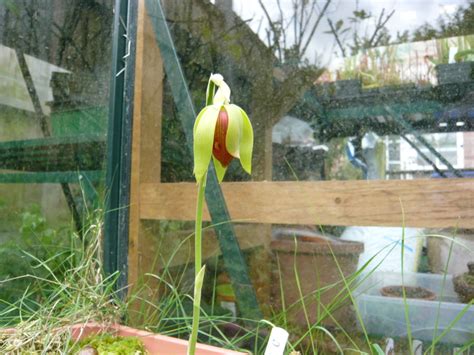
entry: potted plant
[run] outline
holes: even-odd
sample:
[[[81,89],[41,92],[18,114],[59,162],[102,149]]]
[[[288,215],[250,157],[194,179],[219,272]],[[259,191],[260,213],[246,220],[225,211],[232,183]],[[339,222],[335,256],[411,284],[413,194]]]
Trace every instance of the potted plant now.
[[[474,55],[474,49],[465,49],[457,52],[454,56],[455,63],[443,64],[438,64],[436,67],[438,82],[440,84],[462,83],[472,81],[474,78],[474,61],[471,60]]]
[[[407,298],[413,298],[427,300],[433,300],[436,298],[436,294],[432,291],[426,288],[419,286],[411,286],[393,285],[381,287],[380,292],[382,296],[390,297]]]
[[[353,79],[349,80],[338,80],[334,82],[335,92],[335,94],[337,98],[341,98],[356,97],[360,95],[361,91],[361,81],[357,79]]]
[[[474,66],[474,62],[468,61],[466,62],[453,63],[445,64],[438,64],[436,67],[438,82],[438,84],[446,84],[461,83],[468,82],[473,80]]]
[[[114,336],[138,339],[143,345],[146,352],[150,354],[161,354],[165,355],[170,354],[185,354],[188,348],[188,341],[176,338],[153,333],[117,324],[111,324],[107,325],[94,323],[89,323],[82,325],[75,325],[70,327],[71,335],[74,340],[80,340],[91,336],[103,334],[109,334]],[[244,354],[241,352],[233,351],[217,347],[204,344],[196,344],[196,354],[203,355],[231,355]]]
[[[49,344],[48,351],[56,351],[60,353],[64,352],[83,355],[100,353],[98,346],[104,338],[108,345],[114,345],[119,354],[128,354],[132,348],[137,351],[135,354],[161,354],[165,355],[172,354],[182,354],[186,353],[188,346],[188,341],[133,328],[115,323],[108,324],[104,323],[88,322],[87,323],[61,327],[54,330],[48,337],[55,340]],[[36,351],[40,352],[44,350],[42,342],[42,338],[34,339],[30,337],[30,341],[22,340],[22,336],[14,337],[19,329],[11,328],[1,330],[0,337],[4,342],[10,341],[6,337],[13,337],[13,341],[3,350],[20,351]],[[198,343],[196,346],[196,354],[203,355],[242,355],[244,353]],[[21,347],[16,346],[15,342],[21,345]],[[28,335],[34,335],[34,331]]]
[[[284,230],[282,234],[275,236],[276,240],[271,241],[271,248],[275,257],[275,272],[273,276],[272,294],[276,303],[280,309],[285,306],[294,305],[287,310],[290,321],[295,325],[304,327],[308,321],[312,324],[321,321],[325,324],[334,325],[335,321],[350,326],[354,325],[354,313],[347,299],[350,291],[346,288],[349,278],[357,269],[359,256],[364,250],[363,243],[341,240],[337,238],[325,236],[306,230]],[[333,306],[338,309],[330,310]]]
[[[454,288],[458,295],[460,299],[463,303],[467,303],[471,302],[474,298],[474,262],[470,262],[467,264],[468,272],[455,276],[453,279]]]
[[[37,257],[30,253],[25,252],[24,258],[30,258],[35,272],[1,280],[2,287],[23,279],[30,285],[16,302],[11,302],[0,314],[0,323],[7,327],[0,330],[0,353],[5,354],[28,353],[74,353],[74,345],[80,340],[95,334],[100,340],[105,334],[140,340],[148,354],[185,354],[188,347],[188,341],[172,337],[160,335],[119,324],[120,320],[129,319],[132,315],[131,303],[138,299],[140,291],[130,290],[128,299],[122,299],[114,289],[118,274],[116,273],[107,277],[103,275],[100,249],[103,226],[103,216],[100,212],[95,216],[89,216],[90,226],[86,228],[82,241],[73,231],[67,239],[70,244],[67,250],[61,248],[52,255],[48,254],[43,258]],[[195,354],[242,354],[242,353],[202,344],[196,344]],[[146,299],[147,306],[154,303]],[[164,311],[156,304],[156,310]],[[163,315],[172,318],[173,313]],[[141,321],[141,326],[147,325]]]

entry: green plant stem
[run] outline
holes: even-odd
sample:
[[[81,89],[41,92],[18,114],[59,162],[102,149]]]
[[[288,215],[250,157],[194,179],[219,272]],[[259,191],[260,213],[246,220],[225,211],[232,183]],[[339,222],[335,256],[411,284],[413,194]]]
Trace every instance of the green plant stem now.
[[[198,183],[198,192],[196,209],[195,230],[195,277],[197,277],[202,265],[202,213],[203,209],[204,197],[206,182],[207,172]]]
[[[414,354],[413,345],[412,340],[411,325],[409,314],[409,307],[406,295],[405,285],[404,278],[404,261],[405,239],[405,217],[403,205],[400,199],[400,203],[402,214],[402,230],[401,253],[401,268],[402,290],[402,295],[404,307],[405,318],[407,330],[408,345],[410,354]]]
[[[188,355],[194,355],[195,353],[199,323],[200,307],[201,293],[204,274],[204,267],[201,271],[202,259],[202,215],[207,174],[206,172],[198,183],[198,192],[196,209],[195,230],[195,281],[194,290],[193,313],[192,329],[188,349]]]
[[[438,331],[439,321],[441,309],[441,305],[444,297],[445,285],[446,284],[447,272],[450,261],[451,258],[454,245],[454,237],[452,241],[451,241],[447,259],[443,274],[442,285],[439,297],[439,300],[436,318],[435,317],[435,322],[432,339],[436,339]],[[435,354],[435,347],[436,343],[432,342],[431,346],[431,350],[430,354],[433,355]]]

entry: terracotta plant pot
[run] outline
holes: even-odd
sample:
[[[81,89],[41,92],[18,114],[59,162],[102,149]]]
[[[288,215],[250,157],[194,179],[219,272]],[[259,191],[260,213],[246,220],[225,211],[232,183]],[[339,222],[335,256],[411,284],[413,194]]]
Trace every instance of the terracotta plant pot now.
[[[429,300],[433,300],[436,298],[436,294],[432,291],[426,288],[418,286],[408,286],[394,285],[386,286],[380,289],[381,295],[387,297],[393,297],[402,298],[403,294],[402,289],[405,289],[406,298],[417,299]]]
[[[339,266],[345,278],[356,271],[359,257],[365,246],[361,243],[320,236],[309,235],[305,231],[296,236],[297,243],[291,238],[285,239],[284,235],[278,240],[271,241],[271,248],[275,257],[272,287],[272,295],[278,310],[282,307],[281,293],[283,293],[286,305],[300,304],[302,294],[305,299],[305,306],[308,312],[309,320],[312,323],[316,322],[322,315],[324,307],[331,304],[340,290],[344,288],[338,268]],[[332,316],[340,323],[348,327],[355,325],[355,314],[348,299],[341,308],[332,312]],[[289,321],[298,326],[305,327],[307,323],[303,308],[299,305],[287,311]],[[315,291],[336,283],[340,284],[327,290],[319,297],[315,297]],[[334,325],[334,321],[327,315],[323,322],[327,325]],[[301,295],[298,288],[298,282],[295,275],[295,267],[297,272],[301,287]]]
[[[71,330],[71,335],[73,339],[78,340],[101,333],[107,333],[115,336],[128,337],[136,337],[140,339],[144,345],[145,349],[152,355],[162,355],[187,354],[188,341],[172,337],[157,334],[117,324],[113,324],[107,325],[95,323],[88,323],[86,324],[77,324],[66,328]],[[223,349],[213,346],[198,343],[196,347],[196,355],[245,355],[246,353]],[[15,333],[15,328],[3,329],[1,333]]]
[[[110,333],[117,336],[126,336],[138,337],[143,343],[146,349],[151,354],[156,355],[187,354],[188,341],[172,337],[157,334],[117,324],[104,326],[104,325],[90,323],[86,325],[75,325],[72,329],[72,336],[77,339],[104,332]],[[234,351],[224,349],[204,344],[197,344],[196,351],[196,355],[242,355],[246,353]]]

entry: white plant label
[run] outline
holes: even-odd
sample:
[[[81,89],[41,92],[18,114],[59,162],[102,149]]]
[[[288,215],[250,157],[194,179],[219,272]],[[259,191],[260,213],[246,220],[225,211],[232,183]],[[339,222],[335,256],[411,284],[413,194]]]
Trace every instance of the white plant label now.
[[[289,334],[285,329],[277,327],[273,327],[270,336],[264,355],[283,355],[288,340]]]

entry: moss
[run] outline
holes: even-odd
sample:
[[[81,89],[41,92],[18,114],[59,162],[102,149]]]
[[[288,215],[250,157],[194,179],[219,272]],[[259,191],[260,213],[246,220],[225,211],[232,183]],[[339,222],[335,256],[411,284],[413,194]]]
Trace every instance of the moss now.
[[[115,336],[108,334],[99,334],[83,339],[74,346],[72,353],[76,354],[83,348],[88,346],[96,349],[99,355],[123,355],[136,354],[134,355],[148,354],[141,340],[135,337],[125,337]]]
[[[466,274],[464,274],[464,280],[468,285],[473,286],[474,286],[474,275]]]

